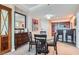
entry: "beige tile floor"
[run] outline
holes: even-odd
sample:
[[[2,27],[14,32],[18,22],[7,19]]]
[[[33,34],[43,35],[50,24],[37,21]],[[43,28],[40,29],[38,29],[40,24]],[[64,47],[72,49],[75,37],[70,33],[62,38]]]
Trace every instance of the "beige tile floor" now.
[[[75,46],[67,44],[67,43],[58,42],[57,47],[58,45],[58,50],[57,48],[58,52],[58,55],[79,55],[79,48],[76,48]],[[16,50],[17,51],[7,53],[4,55],[34,55],[35,53],[35,49],[34,45],[32,49],[29,53],[28,50],[28,44],[26,44],[24,45]],[[54,51],[53,47],[49,47],[49,51],[48,55],[55,55],[55,51]]]
[[[59,47],[57,49],[58,50],[58,55],[79,55],[79,48],[76,48],[75,46],[72,45],[70,45],[66,43],[61,43],[61,42],[58,42],[58,45],[57,46]],[[49,50],[50,52],[49,52],[50,55],[53,55],[53,53],[52,53],[54,51],[52,47],[49,47]],[[54,54],[55,54],[55,53]]]

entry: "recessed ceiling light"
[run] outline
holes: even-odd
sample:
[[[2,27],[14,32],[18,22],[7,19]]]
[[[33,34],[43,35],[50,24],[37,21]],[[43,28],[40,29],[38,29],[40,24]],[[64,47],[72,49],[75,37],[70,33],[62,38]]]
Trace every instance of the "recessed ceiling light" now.
[[[46,14],[48,15],[45,15],[45,18],[49,19],[55,15],[50,14]]]

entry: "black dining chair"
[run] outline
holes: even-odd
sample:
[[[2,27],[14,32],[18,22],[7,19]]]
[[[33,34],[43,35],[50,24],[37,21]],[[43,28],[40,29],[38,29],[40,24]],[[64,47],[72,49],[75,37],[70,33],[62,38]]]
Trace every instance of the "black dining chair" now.
[[[46,31],[40,31],[40,34],[46,34]]]
[[[32,45],[35,45],[35,40],[32,39],[32,33],[30,32],[28,32],[29,42],[29,52],[31,48],[32,50]]]
[[[62,35],[62,43],[64,41],[64,37],[63,30],[57,30],[57,34],[58,32],[57,36],[59,41],[59,36]]]
[[[38,35],[40,34],[35,34],[34,36],[36,44],[36,55],[39,54],[43,53],[46,54],[48,53],[48,46],[46,42],[47,36],[48,35],[41,35],[43,34]]]
[[[54,49],[56,53],[56,56],[58,54],[57,47],[57,43],[58,39],[57,34],[54,34],[54,38],[50,39],[47,41],[48,47],[50,46],[55,48]]]
[[[71,30],[66,30],[66,41],[67,43],[69,39],[68,36],[71,36],[71,39],[70,39],[73,44],[74,42],[74,30],[70,29]]]

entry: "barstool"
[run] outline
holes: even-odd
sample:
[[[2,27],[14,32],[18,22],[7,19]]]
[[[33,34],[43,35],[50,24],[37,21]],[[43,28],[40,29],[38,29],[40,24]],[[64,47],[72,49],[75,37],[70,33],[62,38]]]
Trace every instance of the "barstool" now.
[[[57,36],[59,40],[59,35],[62,35],[62,43],[64,40],[63,30],[57,30],[57,34],[58,32]]]
[[[71,42],[74,43],[74,39],[73,41],[74,37],[74,30],[70,29],[71,30],[66,30],[66,42],[68,42],[69,38],[68,40],[68,36],[71,36]]]

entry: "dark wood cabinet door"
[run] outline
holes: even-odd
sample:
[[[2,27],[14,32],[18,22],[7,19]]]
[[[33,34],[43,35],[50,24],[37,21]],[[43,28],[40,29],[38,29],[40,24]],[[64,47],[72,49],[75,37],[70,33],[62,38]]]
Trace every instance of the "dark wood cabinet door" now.
[[[7,36],[3,36],[2,38],[1,36],[1,51],[7,50],[8,48],[8,37]]]
[[[28,34],[26,33],[16,33],[15,36],[15,49],[16,49],[21,46],[28,42]]]

